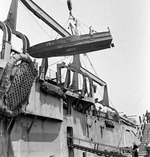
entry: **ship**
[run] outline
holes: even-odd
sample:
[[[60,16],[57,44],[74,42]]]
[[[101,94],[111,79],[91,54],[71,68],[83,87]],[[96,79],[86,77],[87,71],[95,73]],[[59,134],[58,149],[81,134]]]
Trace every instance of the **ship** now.
[[[140,127],[133,121],[126,116],[121,116],[116,109],[110,106],[109,101],[108,90],[107,83],[83,67],[80,61],[80,54],[85,54],[93,52],[97,53],[101,50],[110,49],[114,48],[113,39],[110,30],[102,32],[91,31],[87,34],[82,35],[78,34],[76,21],[72,14],[72,4],[70,0],[67,1],[70,16],[75,24],[74,30],[71,26],[71,34],[66,30],[32,0],[20,0],[22,4],[36,16],[57,32],[61,38],[40,43],[30,46],[30,39],[25,35],[17,30],[16,24],[18,0],[12,0],[6,21],[0,21],[0,27],[3,33],[2,44],[2,49],[0,53],[0,156],[3,157],[96,157],[100,156],[111,157],[123,157],[131,155],[133,143],[139,145],[141,136],[140,131]],[[61,56],[73,56],[73,61],[67,65],[63,62],[57,64],[57,71],[55,77],[49,77],[46,75],[48,68],[48,57],[58,57]],[[12,35],[14,35],[22,41],[22,51],[18,51],[13,48],[12,42]],[[103,97],[100,101],[97,95],[98,87],[103,88]],[[43,62],[37,63],[36,58],[41,58]],[[65,70],[65,77],[62,76]]]

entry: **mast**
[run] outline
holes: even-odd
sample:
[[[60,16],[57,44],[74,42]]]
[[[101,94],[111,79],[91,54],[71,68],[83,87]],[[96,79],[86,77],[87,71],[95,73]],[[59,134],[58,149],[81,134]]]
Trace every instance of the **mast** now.
[[[7,18],[4,22],[8,25],[9,25],[9,26],[12,30],[16,30],[17,16],[18,4],[18,0],[12,0],[10,8],[8,14]]]

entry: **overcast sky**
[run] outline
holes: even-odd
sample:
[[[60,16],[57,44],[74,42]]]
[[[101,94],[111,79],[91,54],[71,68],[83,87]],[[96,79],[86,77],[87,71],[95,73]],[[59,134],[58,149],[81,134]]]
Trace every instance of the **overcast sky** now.
[[[103,80],[108,84],[108,88],[109,96],[113,106],[120,112],[124,112],[128,115],[142,115],[146,110],[150,110],[150,1],[148,0],[72,0],[73,6],[73,15],[83,24],[79,25],[85,29],[86,29],[86,26],[92,26],[93,29],[97,31],[106,31],[108,26],[110,29],[115,47],[110,49],[95,52],[88,54],[89,57],[99,77]],[[50,40],[51,37],[53,37],[53,31],[47,26],[43,25],[41,21],[34,17],[33,14],[29,13],[21,3],[19,3],[19,12],[17,26],[17,30],[27,35],[30,41],[31,45],[44,41]],[[57,21],[64,26],[69,16],[68,9],[67,10],[66,0],[36,0],[37,3],[50,15]],[[2,21],[6,19],[9,7],[11,0],[1,0],[0,11],[0,20]],[[56,58],[52,58],[51,63]]]

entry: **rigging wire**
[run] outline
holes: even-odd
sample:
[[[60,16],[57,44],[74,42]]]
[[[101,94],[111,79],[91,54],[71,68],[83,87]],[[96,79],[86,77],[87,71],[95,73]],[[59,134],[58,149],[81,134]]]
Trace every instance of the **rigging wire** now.
[[[86,33],[83,28],[79,25],[79,26],[84,33]]]
[[[83,64],[86,70],[87,68],[87,67],[82,58],[80,58],[82,63],[83,63]]]
[[[68,56],[64,58],[51,64],[47,67],[49,67],[54,65],[70,57],[71,56]]]
[[[90,60],[89,56],[88,56],[86,52],[85,55],[87,58],[94,72],[97,77],[98,75],[91,61]]]
[[[63,26],[66,30],[67,27],[68,22],[69,24],[69,17],[64,24]],[[55,38],[56,39],[57,39],[59,35],[58,32]]]
[[[89,56],[86,54],[85,55],[87,58],[96,76],[98,77],[98,75],[95,69],[94,68],[94,67],[91,61],[90,60]],[[113,108],[114,108],[114,106],[110,98],[108,96],[109,101]],[[99,89],[98,90],[98,91],[101,96],[102,97],[103,97]]]
[[[84,65],[85,69],[87,69],[87,67],[81,57],[81,60]],[[98,93],[100,94],[101,98],[103,98],[102,94],[99,89],[98,87]],[[85,54],[84,55],[85,57]],[[88,60],[89,62],[89,59]]]
[[[80,23],[88,28],[89,28],[91,27],[85,24],[79,20],[77,21],[80,22]]]
[[[20,0],[19,1],[20,3],[25,9],[34,20],[39,26],[47,36],[51,39],[51,36],[50,38],[49,33],[44,30],[44,29],[36,19],[37,18],[33,18],[35,17],[30,13],[32,12],[28,12],[30,11],[20,2]]]

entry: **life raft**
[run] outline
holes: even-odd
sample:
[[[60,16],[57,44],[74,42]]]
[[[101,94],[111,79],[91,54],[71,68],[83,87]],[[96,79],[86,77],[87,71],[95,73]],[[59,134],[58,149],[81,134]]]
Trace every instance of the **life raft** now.
[[[12,56],[10,60],[6,65],[1,81],[0,86],[0,113],[6,116],[10,117],[18,115],[21,111],[21,107],[25,104],[27,100],[34,80],[37,74],[34,64],[30,58],[28,54],[17,54],[13,56]]]

